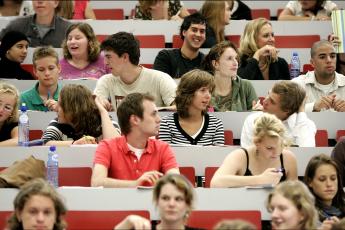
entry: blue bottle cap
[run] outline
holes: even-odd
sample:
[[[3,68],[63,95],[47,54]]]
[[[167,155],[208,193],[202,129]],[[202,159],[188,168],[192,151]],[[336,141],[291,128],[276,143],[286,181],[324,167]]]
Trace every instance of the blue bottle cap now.
[[[27,110],[26,104],[25,103],[22,103],[21,107],[20,105],[20,109],[22,112],[26,112]]]
[[[298,52],[294,51],[293,54],[293,56],[298,56]]]
[[[54,146],[50,146],[49,149],[49,150],[53,152],[56,151],[56,146],[52,145]]]

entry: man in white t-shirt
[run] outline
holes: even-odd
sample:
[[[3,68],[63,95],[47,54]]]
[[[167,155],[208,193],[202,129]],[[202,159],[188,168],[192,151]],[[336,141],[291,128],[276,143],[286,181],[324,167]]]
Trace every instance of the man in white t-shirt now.
[[[160,71],[146,68],[139,65],[140,52],[139,41],[131,33],[125,32],[119,32],[110,36],[104,41],[102,43],[101,47],[104,52],[106,65],[111,69],[111,74],[103,75],[97,82],[94,93],[101,98],[103,106],[108,110],[116,110],[122,98],[131,93],[148,93],[154,97],[156,106],[161,107],[171,106],[173,103],[175,98],[177,85],[173,79],[167,74]]]
[[[314,67],[314,71],[309,71],[306,75],[302,75],[292,80],[300,84],[306,89],[307,97],[306,105],[305,109],[307,113],[312,111],[316,112],[328,110],[343,112],[345,111],[345,76],[336,72],[336,53],[332,44],[326,40],[322,40],[314,43],[311,49],[311,55],[310,64]]]

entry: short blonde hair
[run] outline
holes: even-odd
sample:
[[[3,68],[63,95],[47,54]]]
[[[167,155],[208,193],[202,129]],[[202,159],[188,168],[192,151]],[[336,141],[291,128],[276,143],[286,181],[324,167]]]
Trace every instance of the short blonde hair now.
[[[278,138],[280,139],[282,143],[282,147],[286,147],[289,146],[290,142],[286,136],[286,129],[284,125],[281,120],[276,117],[275,115],[267,113],[264,113],[259,117],[255,120],[254,129],[254,134],[253,143],[257,143],[261,142],[264,137],[273,137]]]
[[[13,112],[12,110],[10,117],[4,122],[7,123],[17,122],[18,118],[19,100],[19,93],[17,89],[14,85],[8,83],[2,82],[0,84],[0,94],[8,94],[14,96],[15,100],[15,104],[13,107]]]
[[[305,184],[297,180],[295,181],[286,181],[281,183],[277,185],[273,191],[268,195],[266,206],[267,210],[270,212],[272,211],[270,205],[271,201],[274,196],[278,194],[291,201],[304,218],[300,223],[300,229],[316,229],[317,227],[318,215],[315,206],[315,201],[314,197],[309,190]]]

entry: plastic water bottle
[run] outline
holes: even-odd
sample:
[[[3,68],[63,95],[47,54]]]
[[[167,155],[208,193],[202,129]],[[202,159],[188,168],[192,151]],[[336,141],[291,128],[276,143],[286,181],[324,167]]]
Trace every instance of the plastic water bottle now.
[[[18,128],[18,145],[21,146],[28,146],[29,140],[29,120],[27,112],[27,108],[25,103],[23,103],[20,108],[20,112]]]
[[[56,188],[58,187],[58,155],[56,152],[56,147],[54,146],[50,146],[49,148],[47,164],[47,180],[49,183],[50,184]]]
[[[290,78],[292,79],[298,77],[300,74],[300,60],[297,52],[293,52],[292,59],[291,57],[290,70]]]

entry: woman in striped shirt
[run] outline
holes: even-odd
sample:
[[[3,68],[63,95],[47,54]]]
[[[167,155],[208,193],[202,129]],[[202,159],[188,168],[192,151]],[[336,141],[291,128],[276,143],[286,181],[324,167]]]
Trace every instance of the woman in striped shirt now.
[[[215,87],[214,78],[211,74],[201,70],[195,69],[183,75],[177,89],[175,101],[177,112],[168,115],[162,119],[160,126],[159,139],[174,144],[209,145],[224,145],[224,130],[222,121],[214,116],[207,113],[212,93]]]

